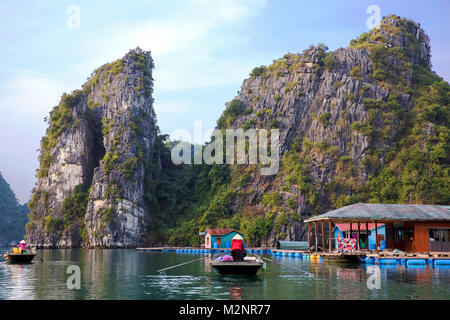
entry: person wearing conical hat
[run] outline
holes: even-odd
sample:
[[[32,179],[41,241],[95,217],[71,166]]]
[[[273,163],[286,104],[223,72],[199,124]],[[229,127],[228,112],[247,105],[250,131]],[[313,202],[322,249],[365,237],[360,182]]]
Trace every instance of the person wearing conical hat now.
[[[19,242],[21,243],[18,245],[21,251],[22,252],[26,251],[26,242],[27,241],[23,240]]]
[[[241,235],[237,234],[232,238],[231,249],[231,253],[234,261],[242,261],[246,254],[243,241],[243,237]]]

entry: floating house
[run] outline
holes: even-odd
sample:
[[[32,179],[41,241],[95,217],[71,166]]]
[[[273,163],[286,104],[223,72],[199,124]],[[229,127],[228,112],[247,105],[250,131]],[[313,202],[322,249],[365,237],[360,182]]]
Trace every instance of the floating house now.
[[[374,224],[374,237],[378,240],[378,226],[384,225],[384,248],[389,249],[398,249],[407,252],[450,252],[450,206],[434,205],[385,204],[369,204],[359,203],[340,208],[305,220],[308,226],[308,236],[309,250],[314,243],[316,250],[322,244],[323,250],[333,250],[333,229],[338,224],[349,224],[349,234],[356,233],[359,240],[364,230],[370,230],[369,224]],[[363,250],[360,244],[356,242],[357,250]],[[318,229],[321,229],[321,236],[319,237]],[[314,239],[311,235],[314,230]],[[327,241],[324,240],[327,233]]]
[[[240,232],[234,229],[207,229],[205,232],[205,248],[230,248],[231,246],[232,238],[237,234],[241,235],[244,239],[244,235]]]
[[[364,224],[360,224],[360,238],[358,238],[357,227],[357,223],[349,224],[351,223],[337,223],[334,227],[333,231],[335,242],[335,248],[338,248],[338,239],[349,238],[356,239],[360,239],[359,244],[361,249],[367,249],[374,250],[378,248],[383,248],[385,244],[385,228],[384,224],[377,225],[377,230],[375,233],[375,223],[368,223],[368,225]]]

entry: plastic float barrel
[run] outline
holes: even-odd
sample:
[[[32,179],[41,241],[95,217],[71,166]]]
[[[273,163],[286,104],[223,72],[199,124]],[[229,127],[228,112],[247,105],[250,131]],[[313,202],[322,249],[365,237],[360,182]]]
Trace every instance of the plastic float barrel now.
[[[450,259],[434,259],[434,265],[450,265]]]
[[[402,258],[401,260],[400,258],[400,263],[402,264],[406,264],[407,260],[407,259]]]
[[[288,256],[289,253],[287,252],[283,252],[282,255],[284,256]]]
[[[293,252],[289,252],[289,256],[291,257],[295,257],[295,253]]]
[[[378,264],[397,264],[397,259],[389,259],[382,258],[378,259]]]
[[[365,263],[367,264],[371,264],[371,265],[375,264],[375,258],[373,257],[368,257],[365,259]]]
[[[408,259],[406,263],[408,265],[426,265],[426,260],[424,259]]]
[[[299,252],[296,252],[295,255],[296,257],[301,258],[302,256],[303,255]]]

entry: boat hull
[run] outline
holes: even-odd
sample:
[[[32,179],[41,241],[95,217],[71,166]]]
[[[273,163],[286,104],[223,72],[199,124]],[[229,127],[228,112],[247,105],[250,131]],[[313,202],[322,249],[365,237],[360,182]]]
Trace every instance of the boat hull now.
[[[18,254],[14,254],[8,253],[4,255],[6,261],[7,260],[8,262],[17,263],[31,263],[31,262],[35,256],[35,254],[30,253]]]
[[[351,255],[333,254],[323,254],[325,255],[321,255],[321,257],[325,262],[344,263],[356,263],[360,262],[360,260],[359,256],[355,255]]]
[[[254,275],[262,268],[263,264],[262,262],[211,262],[210,265],[221,274],[245,275]]]

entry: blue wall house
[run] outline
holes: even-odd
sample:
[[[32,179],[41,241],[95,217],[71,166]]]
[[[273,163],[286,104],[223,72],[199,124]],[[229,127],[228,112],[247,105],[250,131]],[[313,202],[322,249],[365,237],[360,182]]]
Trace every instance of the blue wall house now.
[[[205,248],[230,248],[231,246],[232,238],[237,234],[241,235],[244,239],[244,235],[240,232],[234,229],[207,229],[205,232],[205,245],[204,243]]]
[[[361,248],[366,248],[367,244],[367,237],[368,239],[368,249],[375,250],[377,245],[375,241],[376,237],[375,227],[375,223],[368,223],[369,232],[366,231],[366,224],[361,222],[360,227],[360,233],[361,237],[360,242]],[[334,228],[335,248],[337,248],[337,238],[349,238],[358,239],[358,228],[357,223],[353,223],[351,226],[352,235],[350,235],[350,223],[337,223]],[[385,224],[377,224],[378,243],[377,243],[380,248],[380,242],[385,240]]]

